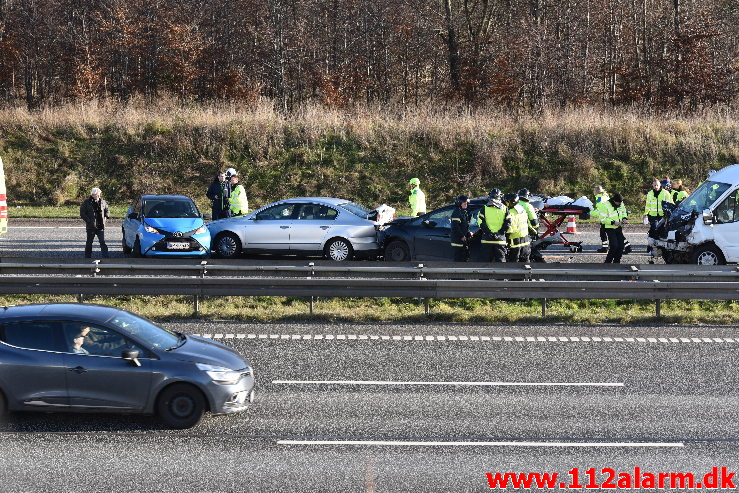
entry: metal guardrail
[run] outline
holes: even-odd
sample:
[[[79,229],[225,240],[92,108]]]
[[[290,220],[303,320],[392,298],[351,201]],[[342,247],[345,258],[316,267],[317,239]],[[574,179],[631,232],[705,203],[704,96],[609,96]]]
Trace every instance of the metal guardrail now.
[[[423,299],[428,314],[428,299],[457,298],[514,299],[542,299],[542,315],[546,314],[546,299],[627,299],[656,301],[656,315],[660,315],[661,301],[670,299],[739,300],[739,269],[734,266],[704,267],[700,266],[579,264],[565,267],[555,264],[466,264],[462,265],[450,263],[369,265],[365,263],[306,262],[261,263],[257,261],[168,263],[145,261],[96,261],[85,263],[74,261],[35,262],[0,260],[0,294],[56,294],[91,295],[193,295],[195,312],[201,296],[287,296],[310,297],[312,310],[314,297],[406,297]]]

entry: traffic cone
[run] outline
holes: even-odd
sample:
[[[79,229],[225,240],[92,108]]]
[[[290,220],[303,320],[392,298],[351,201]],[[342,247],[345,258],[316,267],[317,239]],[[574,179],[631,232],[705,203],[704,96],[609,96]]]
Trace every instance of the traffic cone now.
[[[569,215],[566,228],[566,232],[576,234],[577,232],[575,217],[574,215]]]

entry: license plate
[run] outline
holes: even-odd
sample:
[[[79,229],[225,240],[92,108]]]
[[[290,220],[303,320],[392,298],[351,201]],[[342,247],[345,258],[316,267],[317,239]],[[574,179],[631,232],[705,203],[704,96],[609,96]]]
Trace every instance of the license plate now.
[[[167,242],[167,249],[172,250],[180,250],[189,249],[190,246],[189,243],[179,242]]]

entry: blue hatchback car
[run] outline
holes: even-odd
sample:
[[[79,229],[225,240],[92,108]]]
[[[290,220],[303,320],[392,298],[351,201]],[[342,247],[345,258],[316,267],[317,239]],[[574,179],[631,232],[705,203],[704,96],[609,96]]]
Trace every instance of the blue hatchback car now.
[[[210,252],[211,235],[204,222],[202,215],[191,198],[180,195],[143,195],[130,207],[122,224],[122,245],[124,253],[137,257],[144,256],[208,256]]]

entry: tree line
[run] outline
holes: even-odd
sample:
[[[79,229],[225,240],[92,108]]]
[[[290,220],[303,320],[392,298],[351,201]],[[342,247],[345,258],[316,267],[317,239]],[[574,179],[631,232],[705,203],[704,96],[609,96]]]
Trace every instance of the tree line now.
[[[695,107],[734,102],[739,79],[739,2],[735,0],[0,0],[0,100],[10,105],[24,104],[30,109],[83,100],[110,98],[125,100],[139,96],[154,98],[166,91],[186,101],[252,102],[268,97],[281,109],[290,110],[309,102],[341,107],[359,104],[382,105],[461,104],[471,107],[482,105],[510,108],[635,105],[659,109]]]

